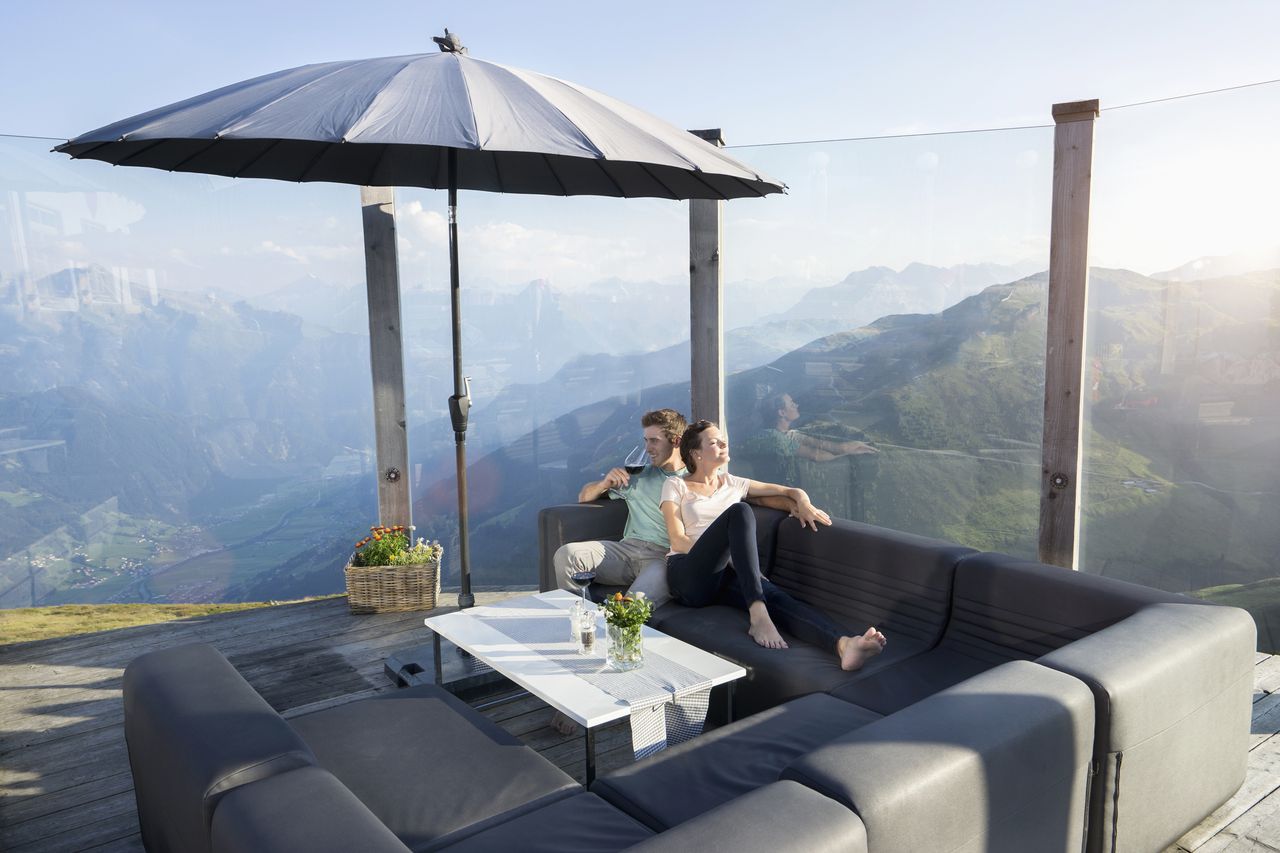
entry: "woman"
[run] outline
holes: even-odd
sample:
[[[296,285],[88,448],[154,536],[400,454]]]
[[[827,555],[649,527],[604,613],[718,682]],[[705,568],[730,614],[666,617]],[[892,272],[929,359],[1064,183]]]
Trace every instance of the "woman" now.
[[[735,477],[721,470],[729,462],[728,445],[717,425],[704,419],[686,429],[680,443],[680,455],[689,473],[686,478],[671,478],[663,485],[661,506],[672,546],[667,561],[668,584],[675,600],[693,608],[721,602],[748,611],[750,622],[749,634],[761,647],[782,649],[787,647],[773,618],[789,633],[835,652],[843,670],[856,670],[885,647],[885,636],[873,627],[860,636],[846,635],[827,615],[792,598],[761,575],[756,544],[755,517],[748,505],[740,501],[747,496],[785,495],[796,502],[798,512],[811,514],[830,525],[829,517],[812,506],[804,490]],[[737,581],[728,579],[728,568]]]

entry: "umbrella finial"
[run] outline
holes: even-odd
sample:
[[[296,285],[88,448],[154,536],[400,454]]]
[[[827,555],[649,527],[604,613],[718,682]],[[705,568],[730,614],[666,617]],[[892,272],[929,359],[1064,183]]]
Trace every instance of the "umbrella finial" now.
[[[462,44],[457,35],[450,32],[446,26],[443,37],[433,37],[432,39],[439,47],[442,52],[462,54],[466,54],[467,50]]]

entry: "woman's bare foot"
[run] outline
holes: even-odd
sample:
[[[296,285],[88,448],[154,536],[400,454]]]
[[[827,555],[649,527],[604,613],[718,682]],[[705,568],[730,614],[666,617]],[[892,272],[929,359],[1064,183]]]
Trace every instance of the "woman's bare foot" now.
[[[837,653],[840,658],[842,670],[853,671],[861,668],[869,659],[882,652],[887,642],[885,636],[875,628],[871,626],[863,635],[855,637],[849,636],[840,638],[837,643]]]
[[[749,607],[750,625],[749,634],[757,644],[767,648],[782,649],[789,648],[787,644],[772,621],[763,602],[758,600]]]

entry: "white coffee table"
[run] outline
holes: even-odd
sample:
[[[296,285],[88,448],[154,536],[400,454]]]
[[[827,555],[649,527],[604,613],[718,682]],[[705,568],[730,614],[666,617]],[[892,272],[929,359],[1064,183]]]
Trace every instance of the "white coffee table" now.
[[[475,607],[425,619],[425,625],[434,632],[436,682],[441,682],[440,636],[448,640],[582,726],[585,731],[586,779],[588,786],[595,778],[595,730],[605,724],[629,717],[632,709],[628,703],[608,693],[496,628],[495,623],[526,599],[512,599],[497,607]],[[732,684],[747,673],[743,668],[645,625],[643,630],[646,653],[657,653],[706,678],[711,686],[729,685],[729,718],[732,718]],[[563,625],[562,635],[566,650],[570,647],[568,609],[579,597],[567,591],[557,590],[528,597],[565,611],[562,616],[550,611],[548,617]],[[603,663],[605,641],[603,623],[598,626],[597,653]]]

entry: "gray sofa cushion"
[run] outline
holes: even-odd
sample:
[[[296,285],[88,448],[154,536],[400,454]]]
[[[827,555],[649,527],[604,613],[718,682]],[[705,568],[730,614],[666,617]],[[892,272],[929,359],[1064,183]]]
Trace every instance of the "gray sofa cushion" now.
[[[887,634],[892,644],[928,649],[938,641],[947,621],[954,571],[959,559],[977,552],[955,544],[850,521],[836,519],[831,527],[810,532],[793,519],[780,524],[772,580],[796,598],[830,612],[837,622],[862,631],[872,624]]]
[[[668,829],[744,794],[778,780],[781,770],[797,757],[880,716],[819,693],[780,705],[710,732],[698,738],[616,770],[596,780],[591,790],[655,830]]]
[[[408,849],[351,792],[329,773],[317,767],[307,767],[236,788],[219,801],[213,815],[211,832],[213,853],[292,853],[297,850],[312,853],[410,853]]]
[[[830,692],[835,695],[886,715],[1007,660],[1032,660],[1113,624],[1156,602],[1187,602],[1186,598],[1143,587],[997,554],[983,553],[962,558],[956,566],[951,616],[938,646],[889,669],[876,669]]]
[[[209,850],[209,825],[218,799],[234,787],[315,763],[311,750],[215,648],[201,643],[160,650],[139,657],[127,666],[123,678],[125,733],[143,841],[149,851],[179,851],[196,853]]]
[[[1094,783],[1089,850],[1105,851],[1164,848],[1233,794],[1244,779],[1248,754],[1256,631],[1249,613],[1235,608],[1189,603],[1152,605],[1114,625],[1042,657],[1038,662],[1071,674],[1092,687],[1097,709],[1097,776]]]
[[[735,683],[734,702],[735,716],[740,718],[800,696],[826,691],[850,681],[853,675],[841,670],[833,649],[819,649],[784,633],[790,647],[784,650],[762,648],[747,635],[748,617],[745,611],[718,605],[701,608],[689,608],[673,603],[660,608],[661,618],[655,626],[663,632],[740,664],[747,668],[747,676]],[[872,660],[866,670],[871,671],[893,664],[925,649],[908,638],[900,642],[892,639],[884,653]]]
[[[591,793],[581,793],[496,825],[470,836],[458,843],[440,848],[451,853],[492,853],[496,851],[520,851],[524,853],[617,853],[652,836],[653,832]]]
[[[692,610],[673,604],[661,608],[655,616],[655,628],[735,661],[748,669],[748,676],[737,685],[735,703],[740,716],[810,693],[829,691],[895,665],[934,647],[944,630],[957,560],[975,551],[957,545],[840,519],[830,527],[811,532],[792,518],[779,523],[772,580],[795,597],[824,611],[851,633],[860,633],[873,624],[890,638],[886,651],[857,673],[842,672],[832,650],[815,648],[788,638],[792,648],[782,652],[760,648],[746,635],[747,617],[740,611],[718,607]],[[913,701],[941,688],[928,681],[927,689],[910,693]],[[876,706],[855,698],[849,701],[880,709],[905,705],[882,701]],[[988,668],[975,665],[965,675]]]
[[[320,765],[332,773],[408,846],[420,850],[457,840],[451,833],[476,831],[478,822],[501,815],[511,817],[582,790],[569,776],[447,692],[429,685],[404,689],[369,700],[349,703],[291,719],[290,723],[313,750]]]
[[[629,853],[745,853],[867,853],[867,836],[862,823],[855,814],[838,803],[792,782],[776,782],[723,805],[631,848]]]
[[[1077,853],[1083,844],[1087,781],[1093,742],[1093,704],[1091,692],[1081,681],[1034,663],[1015,661],[985,672],[903,710],[840,737],[792,763],[782,774],[841,802],[859,814],[866,827],[869,845],[876,853],[916,853],[921,850],[1058,851]]]

